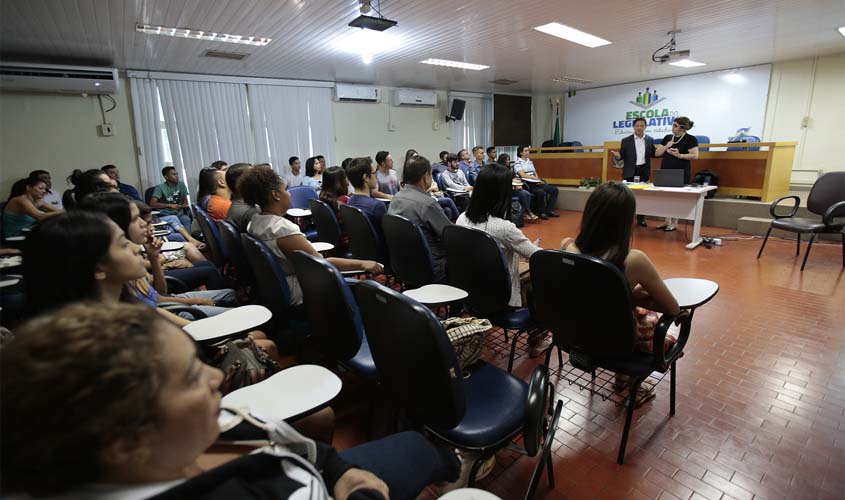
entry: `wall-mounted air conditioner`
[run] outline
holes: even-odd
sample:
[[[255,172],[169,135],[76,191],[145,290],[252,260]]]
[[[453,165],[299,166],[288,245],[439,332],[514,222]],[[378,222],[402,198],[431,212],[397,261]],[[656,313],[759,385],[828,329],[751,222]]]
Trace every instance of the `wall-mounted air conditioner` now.
[[[375,103],[380,102],[381,93],[378,87],[359,85],[345,84],[337,83],[335,87],[334,97],[336,102],[371,102]]]
[[[117,70],[113,68],[28,64],[3,62],[0,66],[0,89],[11,91],[25,91],[49,93],[88,94],[92,95],[101,94],[113,94],[117,92],[119,83]]]
[[[393,91],[393,106],[406,106],[429,107],[437,107],[437,95],[436,91],[415,89],[397,89]]]

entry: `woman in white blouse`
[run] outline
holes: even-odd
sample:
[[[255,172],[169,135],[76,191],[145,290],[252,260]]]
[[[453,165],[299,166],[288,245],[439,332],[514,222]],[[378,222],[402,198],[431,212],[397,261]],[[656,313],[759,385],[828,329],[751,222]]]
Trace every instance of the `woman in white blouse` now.
[[[473,193],[467,209],[457,220],[458,225],[479,229],[491,235],[503,246],[506,262],[510,264],[511,286],[511,298],[509,303],[510,307],[522,307],[519,265],[520,257],[527,259],[535,252],[542,248],[538,247],[539,238],[532,243],[510,220],[510,212],[512,192],[512,172],[502,165],[492,164],[481,169],[475,183]],[[531,357],[541,354],[549,344],[543,342],[543,337],[530,337]]]

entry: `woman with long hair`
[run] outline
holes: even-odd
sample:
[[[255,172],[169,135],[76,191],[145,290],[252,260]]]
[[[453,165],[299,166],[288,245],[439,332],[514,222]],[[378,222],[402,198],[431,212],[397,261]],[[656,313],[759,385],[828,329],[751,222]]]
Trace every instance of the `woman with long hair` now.
[[[346,172],[342,167],[334,166],[328,168],[323,175],[321,189],[319,195],[319,199],[331,206],[337,216],[339,210],[339,204],[346,204],[348,201],[348,184]]]
[[[305,176],[302,181],[302,185],[310,187],[319,193],[321,189],[323,170],[322,163],[315,157],[311,157],[306,160],[305,169]]]
[[[660,144],[655,144],[655,157],[663,157],[660,169],[670,169],[683,170],[684,184],[689,184],[691,175],[691,160],[697,160],[699,151],[697,138],[693,135],[687,133],[695,123],[685,116],[679,116],[672,123],[672,133],[665,136]],[[667,217],[665,224],[656,228],[666,231],[674,231],[677,227],[677,219]]]
[[[47,188],[47,183],[38,177],[30,177],[18,181],[14,184],[4,210],[3,217],[3,238],[21,235],[22,231],[62,212],[44,201]]]
[[[213,167],[201,169],[199,175],[198,182],[197,201],[197,205],[204,210],[208,211],[208,204],[210,197],[217,191],[217,175],[218,169]]]
[[[584,209],[579,234],[575,239],[567,238],[562,241],[560,250],[594,256],[608,261],[623,271],[631,288],[636,307],[634,312],[638,322],[638,348],[645,352],[652,352],[652,341],[658,313],[677,315],[680,311],[678,303],[661,278],[654,265],[645,253],[631,247],[636,209],[636,200],[632,191],[622,183],[610,181],[596,188],[588,199]],[[640,387],[648,397],[653,397],[653,386]],[[667,335],[665,348],[670,348],[676,340]],[[617,383],[623,381],[617,377]]]

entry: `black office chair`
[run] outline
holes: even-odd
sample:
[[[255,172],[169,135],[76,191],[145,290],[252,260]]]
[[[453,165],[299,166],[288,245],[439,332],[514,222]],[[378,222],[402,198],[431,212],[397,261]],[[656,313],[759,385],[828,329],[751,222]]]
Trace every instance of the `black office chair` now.
[[[532,375],[530,385],[500,369],[481,360],[462,372],[454,351],[443,328],[430,310],[406,296],[368,279],[356,285],[353,291],[360,308],[381,384],[411,423],[422,428],[451,446],[477,452],[480,458],[472,466],[468,484],[472,487],[481,464],[498,450],[507,447],[521,434],[525,439],[525,448],[517,451],[534,456],[540,454],[528,495],[532,494],[543,468],[547,466],[550,486],[554,486],[550,451],[563,401],[558,401],[552,422],[546,420],[549,397],[553,390],[542,367],[537,367]]]
[[[796,251],[796,257],[800,254],[801,233],[811,233],[811,235],[800,271],[804,269],[816,235],[823,234],[840,233],[842,238],[842,248],[843,268],[845,264],[845,220],[834,220],[845,216],[845,172],[829,172],[818,178],[811,189],[807,201],[807,208],[810,212],[822,216],[822,220],[796,217],[800,202],[800,198],[794,195],[782,197],[774,201],[770,207],[770,213],[774,219],[771,223],[758,253],[757,259],[761,257],[771,231],[775,229],[796,233],[797,242]],[[785,215],[777,215],[776,210],[779,203],[790,198],[795,202],[790,212]]]
[[[490,319],[492,324],[503,329],[506,341],[508,341],[508,330],[516,330],[512,339],[507,372],[512,372],[516,346],[520,334],[538,329],[527,308],[514,308],[509,305],[511,294],[511,281],[509,265],[498,242],[490,235],[477,229],[454,225],[444,229],[444,238],[447,248],[448,278],[450,284],[466,291],[469,295],[463,302],[465,310],[474,316]]]
[[[391,268],[394,274],[401,284],[403,289],[415,289],[434,282],[433,258],[427,241],[419,227],[406,218],[395,214],[386,214],[381,221],[388,253],[391,259]]]
[[[155,186],[147,188],[144,192],[144,202],[149,205],[151,201],[153,194],[155,190]]]
[[[349,249],[352,258],[362,260],[370,260],[382,263],[385,267],[385,274],[388,281],[391,274],[388,255],[384,242],[376,230],[368,216],[358,208],[347,205],[340,205],[340,213],[344,227],[349,238]]]
[[[336,247],[331,251],[336,257],[350,258],[351,256],[348,250],[341,249],[341,242],[343,233],[334,210],[326,203],[316,199],[310,199],[308,202],[312,214],[311,216],[317,231],[317,241],[329,243]]]
[[[206,243],[211,254],[211,259],[217,268],[223,270],[228,260],[228,256],[220,244],[220,235],[216,225],[211,217],[203,209],[196,205],[192,205],[192,209],[196,215],[197,221],[204,236]]]
[[[555,346],[569,353],[569,362],[577,369],[594,374],[600,367],[632,378],[625,422],[617,462],[622,465],[639,386],[654,371],[665,373],[671,369],[670,414],[675,414],[675,393],[676,361],[682,354],[690,332],[690,312],[685,310],[677,316],[663,315],[655,328],[653,341],[654,353],[646,353],[636,349],[637,328],[630,288],[624,274],[611,263],[595,257],[553,250],[542,250],[533,254],[530,260],[532,288],[531,301],[532,315],[539,324],[553,333]],[[681,327],[677,343],[668,352],[664,352],[664,341],[671,323],[679,323]],[[550,349],[546,357],[546,367],[552,354]]]
[[[285,272],[276,256],[268,249],[265,243],[246,234],[241,234],[241,243],[245,256],[252,266],[259,304],[266,306],[272,313],[275,330],[286,330],[293,334],[292,341],[297,344],[310,334],[310,327],[305,318],[304,307],[291,305],[291,295]]]
[[[226,221],[215,221],[220,235],[220,244],[226,251],[230,258],[230,262],[234,268],[234,274],[240,286],[248,288],[255,284],[255,278],[251,266],[244,253],[241,241],[241,236],[236,227],[232,224]]]
[[[311,338],[318,351],[329,356],[332,361],[340,364],[368,379],[376,379],[376,369],[365,334],[360,312],[350,289],[358,281],[352,280],[346,281],[338,270],[324,259],[320,259],[301,251],[297,251],[290,257],[302,288],[304,308],[311,328]]]

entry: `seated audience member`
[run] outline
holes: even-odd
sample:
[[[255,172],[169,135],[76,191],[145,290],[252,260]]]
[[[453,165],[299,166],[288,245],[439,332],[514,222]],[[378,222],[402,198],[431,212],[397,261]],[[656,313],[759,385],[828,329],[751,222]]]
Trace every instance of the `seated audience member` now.
[[[339,204],[346,204],[348,200],[347,177],[346,172],[340,167],[334,166],[327,169],[323,176],[323,180],[319,196],[319,200],[324,202],[330,206],[337,216],[339,210]]]
[[[460,170],[458,160],[456,156],[451,154],[447,156],[447,170],[441,174],[442,181],[449,194],[453,197],[460,211],[465,210],[468,203],[469,194],[473,188],[469,183],[463,171]]]
[[[239,180],[243,174],[253,167],[248,164],[238,164],[228,169],[226,173],[226,181],[232,192],[232,204],[229,209],[227,217],[227,221],[231,223],[237,228],[239,232],[246,232],[249,223],[252,217],[260,211],[258,207],[248,204],[244,201],[238,185]]]
[[[441,151],[439,154],[439,162],[432,163],[432,170],[433,174],[438,174],[444,172],[447,168],[447,163],[446,158],[449,153],[446,151]]]
[[[532,254],[541,249],[536,245],[540,241],[531,242],[516,226],[510,219],[510,212],[512,188],[511,184],[512,174],[508,168],[494,163],[482,169],[478,176],[467,210],[457,220],[458,225],[479,229],[493,236],[503,248],[506,261],[510,267],[511,285],[511,297],[508,305],[515,308],[522,307],[520,258],[528,260]],[[551,344],[551,339],[544,340],[545,335],[530,335],[528,341],[530,349],[530,357],[540,356]]]
[[[120,180],[120,173],[118,168],[114,165],[106,165],[100,168],[105,174],[117,184],[117,188],[119,192],[137,201],[142,201],[139,191],[134,187],[130,185],[122,183]]]
[[[150,205],[154,210],[159,210],[162,215],[178,217],[181,224],[184,228],[190,229],[192,222],[190,215],[187,213],[188,207],[188,191],[186,185],[180,181],[178,172],[174,166],[167,166],[162,169],[162,174],[166,181],[156,186],[152,195]]]
[[[36,224],[62,212],[60,209],[56,209],[43,200],[46,190],[46,183],[38,177],[30,177],[16,182],[13,186],[3,213],[3,238],[20,236],[23,230],[30,228]]]
[[[33,178],[37,178],[43,181],[46,185],[46,192],[43,201],[58,210],[63,210],[62,195],[60,192],[52,190],[52,183],[51,174],[45,170],[35,170],[30,173],[28,177]]]
[[[208,204],[210,197],[216,190],[217,186],[216,179],[217,169],[208,167],[200,170],[198,181],[198,189],[196,197],[198,206],[208,212]]]
[[[349,165],[353,159],[354,158],[348,157],[341,162],[341,168],[345,169],[344,170],[344,171],[348,170]]]
[[[464,173],[465,177],[469,178],[470,170],[473,166],[473,163],[470,159],[470,152],[466,149],[462,149],[456,153],[458,161],[458,168]]]
[[[70,209],[75,208],[76,204],[88,194],[96,192],[100,192],[117,191],[113,180],[107,175],[99,169],[89,169],[84,172],[76,168],[67,179],[68,184],[75,186],[65,191],[62,197],[62,203],[65,209]]]
[[[118,193],[97,193],[86,197],[79,206],[80,209],[103,213],[116,223],[131,242],[144,247],[146,255],[145,263],[150,266],[152,274],[132,281],[127,286],[128,291],[141,301],[152,307],[156,307],[161,302],[172,302],[195,306],[208,316],[220,315],[229,308],[239,306],[235,290],[226,288],[214,290],[194,291],[168,296],[168,288],[159,258],[161,242],[154,238],[145,221],[141,218],[138,206],[127,197]],[[179,315],[188,318],[194,318],[187,313]]]
[[[547,184],[538,177],[533,163],[529,157],[529,146],[519,146],[517,149],[518,158],[515,163],[515,169],[516,175],[522,179],[531,179],[538,182],[529,182],[528,190],[536,197],[540,219],[545,219],[549,217],[559,217],[559,215],[553,211],[556,205],[556,201],[558,196],[558,189]]]
[[[208,202],[208,208],[207,212],[213,221],[224,220],[227,218],[228,212],[232,204],[231,197],[231,191],[226,182],[226,171],[216,170],[214,177],[214,190],[210,196]]]
[[[292,187],[301,186],[305,177],[301,167],[301,162],[299,158],[295,156],[291,156],[289,159],[289,172],[285,173],[283,177],[289,190]]]
[[[306,160],[305,169],[305,177],[303,178],[302,185],[311,187],[313,189],[318,193],[321,189],[323,169],[321,164],[316,157],[311,157]]]
[[[438,203],[427,193],[432,181],[431,165],[425,157],[418,156],[406,165],[403,172],[403,187],[390,203],[387,213],[403,216],[420,227],[429,245],[433,260],[435,281],[439,283],[446,283],[446,278],[445,266],[446,262],[446,249],[442,237],[444,228],[452,224]]]
[[[455,203],[452,199],[441,192],[438,184],[434,178],[434,169],[432,169],[432,182],[427,192],[434,198],[435,198],[450,221],[454,222],[460,213]],[[413,149],[406,150],[405,160],[403,167],[408,165],[411,161],[419,156],[418,152]]]
[[[486,159],[485,164],[490,164],[501,163],[497,161],[497,154],[495,146],[491,146],[486,149],[486,155],[487,155]]]
[[[293,266],[288,256],[297,250],[301,250],[313,256],[320,256],[301,232],[298,226],[284,217],[290,207],[290,196],[282,179],[270,168],[255,168],[243,173],[237,187],[247,203],[261,206],[261,212],[253,216],[248,227],[248,234],[266,243],[271,252],[277,257],[285,274],[291,295],[291,305],[296,306],[302,304],[303,296]],[[376,262],[331,257],[326,260],[342,271],[362,269],[371,274],[382,274],[383,266]]]
[[[174,252],[166,252],[167,257],[162,257],[165,262],[165,269],[169,268],[166,263],[181,259],[186,259],[190,264],[208,261],[201,252],[190,242],[184,242],[184,249]],[[155,229],[153,223],[152,209],[146,203],[139,201],[134,202],[139,211],[139,216],[147,225],[149,237],[154,238],[153,232]],[[172,233],[166,237],[171,238],[174,233]],[[174,265],[173,268],[177,268],[182,267]]]
[[[379,151],[376,155],[375,159],[377,166],[377,171],[378,191],[385,194],[395,196],[399,189],[399,182],[396,172],[393,168],[394,162],[392,155],[386,151]]]
[[[562,241],[561,250],[595,256],[611,262],[623,272],[631,289],[636,307],[634,312],[638,323],[637,348],[645,352],[652,352],[654,328],[658,320],[657,313],[678,314],[680,310],[678,303],[661,278],[654,265],[643,251],[630,248],[637,201],[632,191],[622,183],[610,181],[596,188],[587,200],[581,222],[579,234],[575,239],[567,238]],[[646,393],[653,396],[653,386],[644,382],[640,389]],[[676,340],[667,335],[665,348],[670,348]],[[617,377],[620,384],[624,381]]]
[[[515,177],[509,154],[503,154],[498,157],[497,163],[506,167],[510,171],[513,178],[512,188],[514,197],[516,195],[521,206],[522,206],[525,217],[529,220],[535,220],[539,218],[532,212],[531,207],[533,196],[525,187],[522,181]]]
[[[212,168],[219,171],[223,171],[225,172],[227,170],[228,166],[227,162],[226,162],[222,160],[218,160],[211,163],[210,168]]]
[[[451,450],[436,448],[417,432],[403,432],[340,452],[326,444],[304,437],[283,420],[269,422],[279,437],[273,445],[204,471],[198,459],[219,438],[223,372],[202,362],[190,337],[141,306],[122,304],[75,304],[37,318],[21,328],[18,337],[0,351],[0,387],[4,400],[0,407],[2,478],[5,494],[24,497],[83,498],[91,500],[152,498],[161,500],[198,498],[213,499],[373,499],[414,500],[430,482],[456,481],[461,463]]]
[[[467,169],[467,179],[471,185],[474,185],[478,174],[484,165],[484,148],[480,146],[476,146],[472,148],[473,159],[472,157],[469,161],[469,166]]]
[[[379,200],[372,197],[371,192],[377,189],[378,185],[376,170],[370,157],[360,157],[352,160],[348,166],[347,175],[348,178],[354,188],[354,192],[349,198],[347,203],[348,205],[359,209],[367,215],[377,232],[381,235],[381,222],[382,218],[387,211],[386,204]]]

